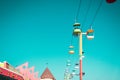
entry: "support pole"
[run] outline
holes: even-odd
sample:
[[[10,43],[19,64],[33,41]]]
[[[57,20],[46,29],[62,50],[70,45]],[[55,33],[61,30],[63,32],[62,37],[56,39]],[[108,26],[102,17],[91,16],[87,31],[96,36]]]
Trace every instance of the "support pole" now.
[[[80,80],[82,80],[82,60],[80,60]]]
[[[80,70],[80,80],[82,80],[82,31],[79,35],[79,49],[80,61],[79,60],[80,64],[80,68],[79,66]]]

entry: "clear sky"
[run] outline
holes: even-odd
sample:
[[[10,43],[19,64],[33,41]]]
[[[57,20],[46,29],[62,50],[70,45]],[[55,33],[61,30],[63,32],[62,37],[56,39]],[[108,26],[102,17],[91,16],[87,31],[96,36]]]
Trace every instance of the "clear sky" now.
[[[63,80],[64,78],[64,71],[66,67],[66,62],[69,58],[71,61],[71,63],[73,66],[78,59],[78,39],[74,37],[73,44],[74,44],[76,53],[73,55],[69,55],[68,53],[69,47],[71,40],[71,36],[73,28],[72,24],[73,25],[77,11],[79,0],[0,0],[0,61],[6,61],[8,62],[15,67],[26,62],[29,62],[29,67],[35,66],[35,71],[39,71],[39,76],[40,76],[46,67],[46,63],[48,63],[48,66],[51,71],[57,80]],[[114,3],[113,4],[109,4],[104,0],[92,26],[95,31],[94,36],[95,34],[95,39],[90,41],[89,39],[88,41],[84,35],[83,42],[83,49],[85,52],[85,59],[83,59],[83,66],[84,72],[87,74],[82,78],[85,80],[120,80],[120,46],[119,48],[120,42],[120,7],[120,0],[118,0]],[[90,2],[91,6],[88,12],[86,19],[86,21],[83,26],[83,32],[84,32],[89,28],[98,6],[100,4],[100,0],[82,0],[81,5],[80,12],[78,18],[78,22],[82,23],[85,18],[85,15]],[[78,79],[78,75],[72,80]],[[71,65],[71,71],[73,67]]]

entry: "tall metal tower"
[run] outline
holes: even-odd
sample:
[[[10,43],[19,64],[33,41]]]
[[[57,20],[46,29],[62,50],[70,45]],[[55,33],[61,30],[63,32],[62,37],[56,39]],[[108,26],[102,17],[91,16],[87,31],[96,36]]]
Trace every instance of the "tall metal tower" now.
[[[80,55],[79,59],[80,57],[79,62],[79,74],[80,80],[82,80],[82,76],[86,73],[83,73],[82,68],[82,61],[84,56],[83,55],[84,51],[83,53],[82,40],[83,35],[87,35],[85,36],[90,40],[92,40],[94,37],[93,33],[94,31],[91,26],[91,29],[89,29],[85,32],[82,32],[81,28],[80,30],[80,23],[76,23],[72,26],[74,27],[73,31],[73,35],[78,37],[79,39],[79,57]],[[74,52],[73,50],[68,52],[71,54],[75,53]]]

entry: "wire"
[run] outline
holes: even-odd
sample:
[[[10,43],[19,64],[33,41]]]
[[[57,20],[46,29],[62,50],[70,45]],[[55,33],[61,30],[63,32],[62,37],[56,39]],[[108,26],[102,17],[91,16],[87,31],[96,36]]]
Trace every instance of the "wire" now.
[[[81,4],[81,0],[79,2],[77,13],[75,18],[75,22],[77,22],[80,10]]]
[[[102,4],[103,0],[101,0],[101,1],[98,7],[96,12],[90,25],[90,28],[92,26],[98,13]]]
[[[86,21],[87,17],[88,14],[91,7],[92,0],[91,0],[88,5],[87,11],[85,15],[85,17],[83,21],[83,24],[82,29]]]
[[[74,37],[72,33],[71,43],[70,46],[74,45],[73,44],[73,37]]]

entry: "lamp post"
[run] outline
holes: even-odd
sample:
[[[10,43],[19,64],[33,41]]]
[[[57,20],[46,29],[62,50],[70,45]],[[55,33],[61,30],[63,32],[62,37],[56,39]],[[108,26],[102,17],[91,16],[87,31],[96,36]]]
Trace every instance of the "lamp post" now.
[[[89,40],[93,39],[94,37],[93,33],[94,31],[93,32],[92,28],[88,30],[86,31],[88,32],[82,32],[82,30],[80,28],[80,23],[76,23],[72,26],[74,27],[73,34],[73,35],[78,37],[79,39],[79,54],[80,58],[79,63],[79,74],[80,80],[82,80],[82,77],[84,73],[82,71],[82,59],[84,56],[83,57],[83,52],[82,49],[83,51],[82,44],[82,36],[85,35],[86,35]]]

